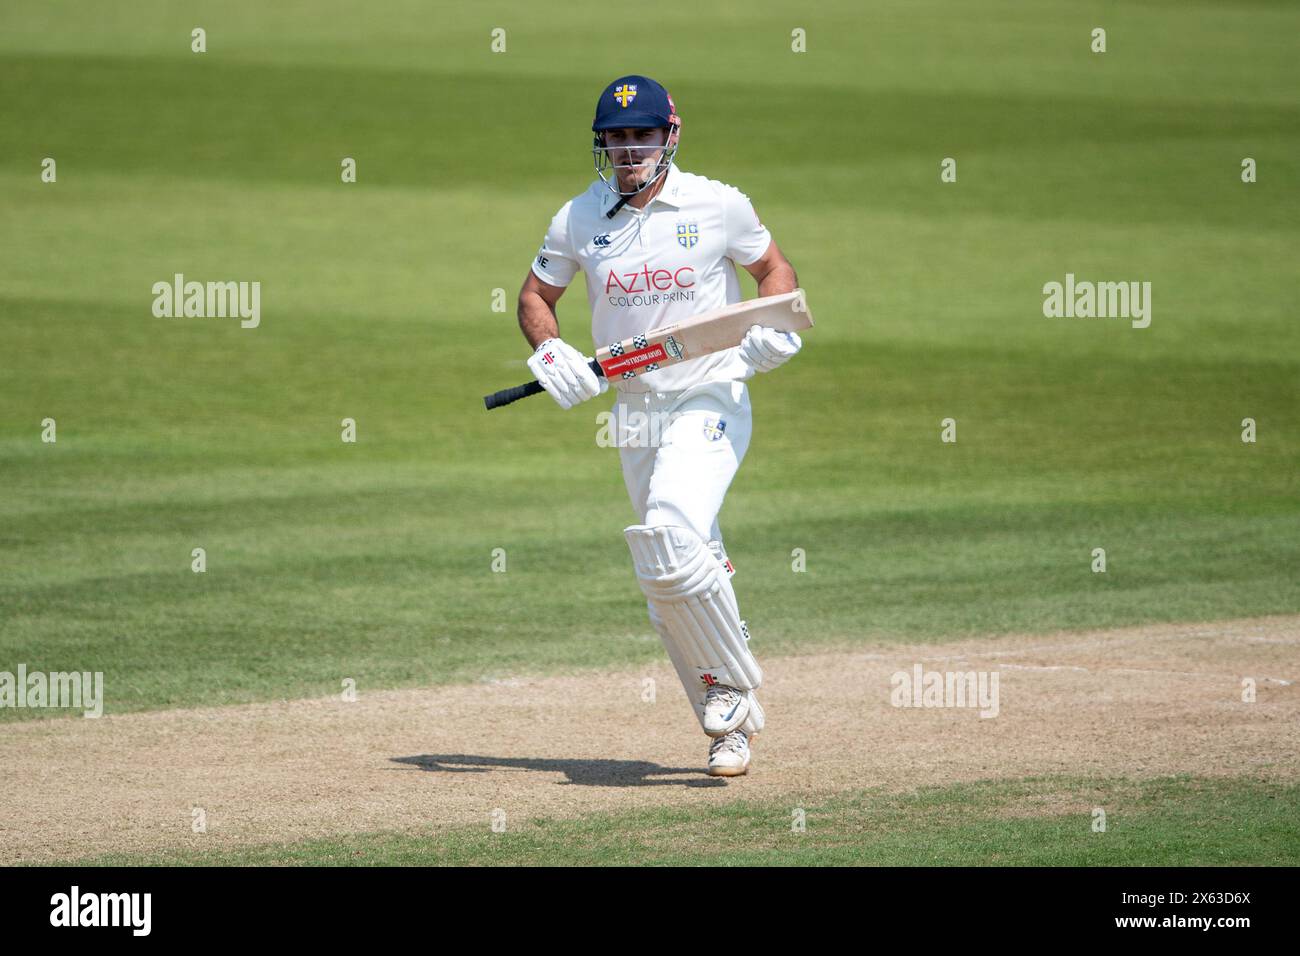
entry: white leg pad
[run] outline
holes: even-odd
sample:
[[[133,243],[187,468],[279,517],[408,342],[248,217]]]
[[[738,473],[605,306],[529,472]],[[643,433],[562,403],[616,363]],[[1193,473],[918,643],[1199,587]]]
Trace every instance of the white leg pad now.
[[[760,687],[762,672],[749,650],[734,592],[724,568],[703,541],[690,528],[636,525],[624,529],[637,575],[663,642],[694,703],[695,695],[689,688],[698,688],[701,704],[704,690],[710,683],[726,684],[746,691]]]
[[[667,632],[662,619],[657,612],[653,603],[647,602],[650,621],[658,634],[678,675],[690,703],[702,727],[704,723],[705,697],[705,689],[698,678],[695,670],[683,655],[677,643]]]
[[[751,739],[763,730],[765,722],[765,715],[754,691],[749,691],[750,712],[748,716],[739,729],[744,730]]]
[[[684,658],[676,642],[667,635],[662,621],[652,603],[647,602],[650,621],[661,638],[702,729],[704,725],[705,699],[706,687],[699,679],[696,671]],[[748,691],[750,710],[747,719],[740,727],[751,739],[763,730],[765,721],[764,714],[755,691]]]

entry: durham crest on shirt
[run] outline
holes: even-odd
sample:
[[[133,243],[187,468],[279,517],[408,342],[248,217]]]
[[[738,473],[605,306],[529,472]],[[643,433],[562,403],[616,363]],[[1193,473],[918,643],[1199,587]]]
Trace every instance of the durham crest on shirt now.
[[[677,240],[682,247],[689,249],[698,243],[699,239],[699,230],[697,222],[678,222],[677,227]]]

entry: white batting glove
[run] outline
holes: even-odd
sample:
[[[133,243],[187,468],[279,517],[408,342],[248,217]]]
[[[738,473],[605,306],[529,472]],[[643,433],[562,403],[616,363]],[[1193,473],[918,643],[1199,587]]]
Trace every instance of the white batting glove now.
[[[563,409],[567,409],[605,392],[610,385],[604,376],[597,376],[589,367],[590,359],[559,338],[551,338],[541,343],[527,362],[528,367],[538,381]]]
[[[798,333],[781,331],[772,328],[755,325],[749,328],[739,347],[741,358],[757,372],[768,372],[782,365],[796,354],[803,345]]]

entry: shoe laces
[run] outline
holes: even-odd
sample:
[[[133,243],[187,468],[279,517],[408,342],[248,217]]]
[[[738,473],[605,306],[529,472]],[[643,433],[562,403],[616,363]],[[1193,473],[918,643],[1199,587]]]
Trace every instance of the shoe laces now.
[[[741,691],[737,688],[727,685],[715,684],[710,686],[706,692],[706,703],[721,698],[729,705],[737,702],[743,696]]]
[[[747,737],[744,732],[737,730],[715,739],[711,749],[714,754],[725,750],[742,754],[747,744]]]

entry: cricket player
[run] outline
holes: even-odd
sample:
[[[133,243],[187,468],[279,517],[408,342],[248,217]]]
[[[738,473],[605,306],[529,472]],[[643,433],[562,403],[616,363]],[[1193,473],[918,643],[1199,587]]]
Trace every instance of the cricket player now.
[[[555,305],[579,270],[585,275],[594,341],[598,348],[741,300],[736,263],[756,279],[760,297],[795,291],[798,277],[743,193],[729,185],[681,170],[674,164],[682,123],[668,90],[647,76],[629,75],[613,81],[600,95],[592,127],[597,180],[555,214],[519,295],[518,316],[521,330],[534,350],[528,368],[564,410],[604,393],[611,383],[588,368],[590,357],[560,337]],[[734,570],[723,545],[717,514],[751,440],[751,407],[745,380],[784,364],[802,347],[799,335],[754,325],[738,347],[616,380],[615,423],[645,422],[645,428],[622,428],[619,444],[624,480],[639,522],[623,530],[649,613],[705,732],[710,738],[708,774],[733,777],[748,772],[751,739],[763,729],[764,715],[755,693],[762,678],[730,579]]]

